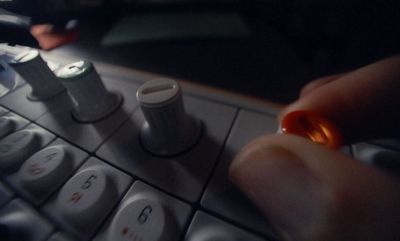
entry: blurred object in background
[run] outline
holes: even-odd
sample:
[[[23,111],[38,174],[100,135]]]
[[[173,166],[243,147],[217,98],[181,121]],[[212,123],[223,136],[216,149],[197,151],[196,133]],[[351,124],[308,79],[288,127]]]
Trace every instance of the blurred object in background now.
[[[130,67],[166,75],[176,78],[186,79],[265,98],[283,103],[289,103],[295,100],[302,86],[312,79],[325,75],[349,71],[400,52],[400,29],[397,25],[400,21],[400,1],[396,0],[248,0],[0,0],[0,7],[20,16],[22,20],[12,26],[4,21],[0,22],[0,41],[48,49],[73,41],[77,38],[77,31],[71,34],[70,30],[79,28],[79,39],[72,44],[55,50],[76,54],[83,58]],[[228,21],[215,21],[222,16],[229,16]],[[73,28],[67,27],[73,18],[79,21],[72,21]],[[231,29],[240,30],[232,33]]]
[[[28,46],[48,50],[76,40],[77,36],[77,31],[78,21],[72,18],[74,10],[74,2],[86,2],[84,1],[51,1],[35,0],[31,1],[13,0],[2,0],[0,3],[0,41],[9,43]],[[69,6],[67,2],[73,4]]]
[[[47,50],[52,49],[71,42],[75,41],[78,37],[77,22],[76,20],[70,20],[63,29],[57,28],[51,24],[39,24],[31,26],[30,31],[31,35],[37,40],[39,45],[42,49]]]
[[[38,45],[37,41],[34,38],[29,32],[31,24],[31,18],[29,17],[13,13],[9,11],[0,8],[0,42],[9,42],[33,47],[37,47]]]

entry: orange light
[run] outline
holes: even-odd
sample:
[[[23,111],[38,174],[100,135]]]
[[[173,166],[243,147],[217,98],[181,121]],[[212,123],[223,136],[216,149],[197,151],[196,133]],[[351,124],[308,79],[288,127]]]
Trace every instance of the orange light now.
[[[330,121],[324,117],[315,112],[311,111],[299,110],[301,111],[297,111],[291,112],[284,116],[281,123],[281,132],[284,133],[293,134],[305,137],[316,143],[324,145],[329,148],[334,149],[339,148],[342,144],[342,136],[340,132],[336,126]]]

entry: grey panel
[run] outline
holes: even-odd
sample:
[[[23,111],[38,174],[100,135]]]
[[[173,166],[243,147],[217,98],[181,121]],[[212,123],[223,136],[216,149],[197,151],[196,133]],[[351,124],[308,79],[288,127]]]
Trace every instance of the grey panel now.
[[[137,103],[135,98],[135,94],[137,87],[137,85],[130,83],[113,79],[108,79],[104,78],[103,80],[108,90],[122,94],[123,98],[122,106],[111,115],[102,120],[92,123],[81,123],[74,120],[71,113],[72,111],[72,105],[62,106],[43,116],[36,122],[53,131],[57,134],[63,137],[90,152],[94,152],[99,146],[102,143],[121,125],[124,120],[126,120],[136,107]]]
[[[190,225],[184,240],[187,241],[259,241],[266,240],[253,234],[221,220],[210,215],[204,212],[198,211],[195,215]]]
[[[203,131],[202,136],[196,145],[190,150],[177,156],[169,157],[159,157],[152,155],[142,148],[139,140],[140,130],[143,124],[143,117],[141,111],[136,111],[133,115],[112,138],[102,145],[97,154],[109,162],[138,177],[182,198],[193,202],[198,200],[226,137],[234,117],[236,111],[234,108],[192,97],[184,96],[184,101],[187,112],[200,119],[203,125]]]
[[[0,99],[0,104],[25,117],[31,120],[35,120],[44,114],[51,110],[56,109],[63,108],[71,104],[68,96],[66,92],[63,92],[56,96],[52,98],[45,101],[32,101],[27,98],[28,93],[30,93],[31,89],[30,85],[24,85],[24,86],[7,95]]]
[[[201,201],[202,206],[228,218],[244,225],[249,228],[257,231],[271,237],[277,237],[276,233],[261,214],[235,186],[228,180],[228,168],[235,154],[246,144],[253,139],[262,135],[275,133],[278,128],[275,117],[263,114],[241,110],[236,120],[221,157],[221,159],[216,169]]]

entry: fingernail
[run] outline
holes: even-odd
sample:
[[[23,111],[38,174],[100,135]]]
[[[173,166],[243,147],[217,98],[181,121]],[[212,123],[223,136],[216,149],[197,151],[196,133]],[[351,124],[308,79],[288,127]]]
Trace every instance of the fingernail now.
[[[285,236],[295,240],[301,240],[305,237],[311,237],[317,234],[324,224],[328,215],[330,199],[328,192],[321,183],[306,166],[304,162],[298,157],[292,153],[278,146],[265,145],[261,146],[248,147],[245,151],[240,153],[231,165],[230,173],[232,181],[256,204],[274,226],[281,230]]]

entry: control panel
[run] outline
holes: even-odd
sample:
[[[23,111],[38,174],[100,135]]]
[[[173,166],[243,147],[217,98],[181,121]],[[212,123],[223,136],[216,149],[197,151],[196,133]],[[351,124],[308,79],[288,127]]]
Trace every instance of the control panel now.
[[[18,54],[9,54],[0,70],[0,85],[3,89],[0,99],[0,236],[4,240],[49,241],[87,240],[102,241],[262,241],[275,241],[282,240],[280,235],[241,192],[228,180],[228,168],[234,156],[247,142],[261,135],[275,133],[278,127],[276,120],[277,108],[270,104],[249,99],[222,91],[130,70],[121,71],[116,67],[92,63],[85,60],[67,61],[49,57],[44,59],[39,51],[21,48]],[[381,141],[373,143],[362,143],[342,148],[345,152],[360,160],[385,167],[393,171],[392,161],[400,156],[400,144],[394,141]]]

